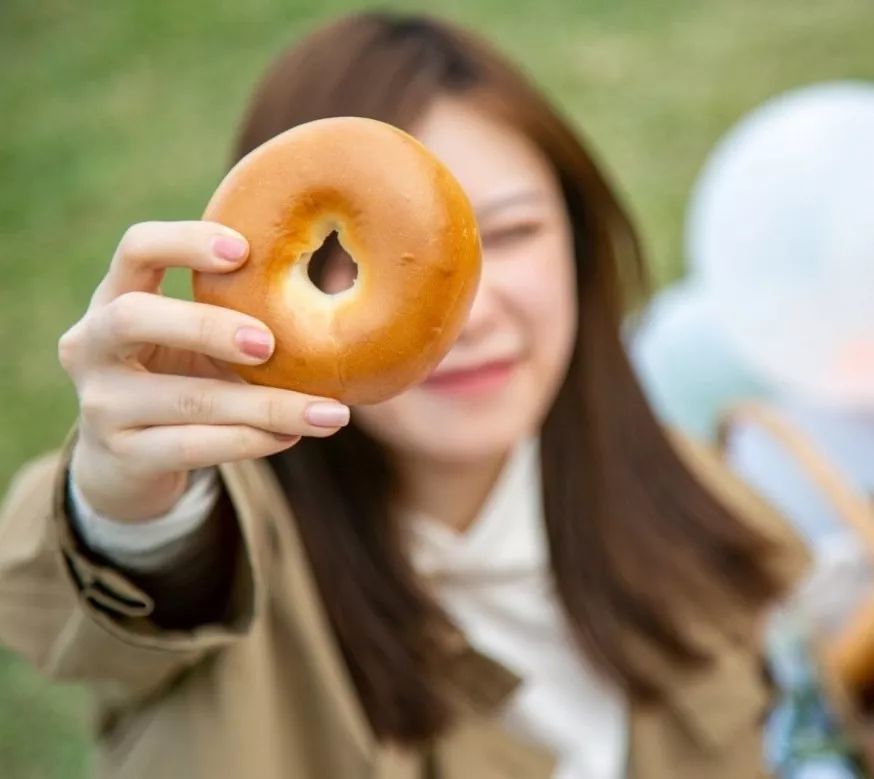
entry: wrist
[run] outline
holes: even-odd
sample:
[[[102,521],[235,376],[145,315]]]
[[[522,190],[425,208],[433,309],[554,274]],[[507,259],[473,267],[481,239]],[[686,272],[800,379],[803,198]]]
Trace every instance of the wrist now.
[[[146,522],[163,516],[171,510],[186,490],[188,482],[188,472],[171,473],[149,478],[123,478],[116,474],[111,478],[91,479],[85,470],[76,467],[75,458],[71,466],[71,476],[80,494],[94,512],[117,521],[131,523]]]

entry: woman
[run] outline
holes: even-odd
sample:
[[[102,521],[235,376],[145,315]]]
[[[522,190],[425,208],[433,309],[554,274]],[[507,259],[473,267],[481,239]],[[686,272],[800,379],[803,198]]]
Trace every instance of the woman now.
[[[337,114],[369,115],[409,129],[450,166],[477,209],[484,247],[484,276],[462,337],[428,382],[380,405],[349,410],[334,401],[232,382],[211,358],[253,363],[268,358],[274,341],[262,324],[236,312],[161,298],[158,285],[165,266],[228,272],[245,261],[246,243],[221,225],[192,222],[137,225],[126,233],[86,315],[60,339],[60,359],[77,386],[82,415],[64,450],[25,469],[7,498],[0,548],[0,638],[50,674],[89,682],[98,697],[100,773],[114,777],[511,777],[662,778],[755,776],[761,769],[759,731],[769,692],[760,670],[757,629],[767,605],[793,581],[806,563],[794,536],[710,456],[660,430],[635,383],[617,335],[624,303],[638,292],[644,271],[632,227],[598,169],[566,124],[516,70],[477,37],[434,20],[370,14],[346,18],[311,35],[279,60],[258,89],[242,127],[236,157],[299,122]],[[354,268],[329,246],[313,274],[327,292],[350,284]]]

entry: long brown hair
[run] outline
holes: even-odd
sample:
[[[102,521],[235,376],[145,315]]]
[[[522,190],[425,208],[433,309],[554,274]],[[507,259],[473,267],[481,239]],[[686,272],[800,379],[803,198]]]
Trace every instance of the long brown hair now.
[[[334,115],[364,115],[409,128],[438,93],[468,96],[524,133],[550,161],[560,180],[574,232],[580,326],[568,371],[541,429],[544,512],[555,586],[582,652],[633,696],[656,698],[664,691],[640,663],[640,642],[680,665],[707,662],[688,629],[691,621],[712,623],[729,608],[752,614],[777,588],[765,564],[766,542],[726,510],[688,473],[647,405],[624,352],[619,329],[627,303],[642,294],[646,275],[637,240],[626,214],[576,134],[522,74],[477,36],[432,18],[370,13],[346,17],[309,35],[278,59],[259,87],[241,129],[235,157],[298,123]],[[327,611],[364,708],[377,737],[409,743],[436,735],[452,717],[440,676],[446,653],[437,637],[446,617],[419,583],[402,548],[401,536],[388,511],[394,476],[383,448],[353,425],[328,440],[307,440],[271,461],[290,502]]]

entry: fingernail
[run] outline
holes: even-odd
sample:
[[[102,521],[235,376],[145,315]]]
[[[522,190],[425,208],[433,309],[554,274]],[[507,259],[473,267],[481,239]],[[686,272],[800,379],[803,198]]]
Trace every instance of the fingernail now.
[[[270,333],[254,327],[245,326],[238,329],[235,335],[235,342],[239,349],[245,354],[252,357],[260,359],[266,359],[272,353],[273,347],[273,340]]]
[[[300,436],[292,434],[291,435],[281,434],[274,434],[274,437],[279,441],[285,443],[290,443],[295,442],[300,439]]]
[[[310,404],[306,409],[304,415],[307,422],[315,426],[324,427],[340,427],[344,426],[349,422],[350,416],[350,411],[348,407],[338,403],[332,402],[317,402]]]
[[[247,254],[247,246],[246,242],[233,236],[226,235],[222,235],[215,238],[213,242],[213,252],[218,258],[235,263],[240,261]]]

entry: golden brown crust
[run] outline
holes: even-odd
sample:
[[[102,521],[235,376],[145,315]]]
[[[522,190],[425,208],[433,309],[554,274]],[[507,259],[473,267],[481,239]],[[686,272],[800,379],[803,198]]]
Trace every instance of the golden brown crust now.
[[[424,146],[401,130],[375,120],[347,117],[315,121],[289,130],[254,150],[230,171],[209,202],[203,218],[235,228],[250,241],[250,257],[240,270],[230,274],[194,274],[194,292],[197,300],[236,309],[261,319],[275,333],[276,350],[264,366],[231,366],[248,381],[324,396],[355,404],[380,402],[426,377],[449,349],[461,330],[473,300],[480,273],[480,243],[473,211],[458,182]],[[308,281],[301,257],[317,249],[332,229],[358,265],[358,278],[350,290],[328,297]]]

